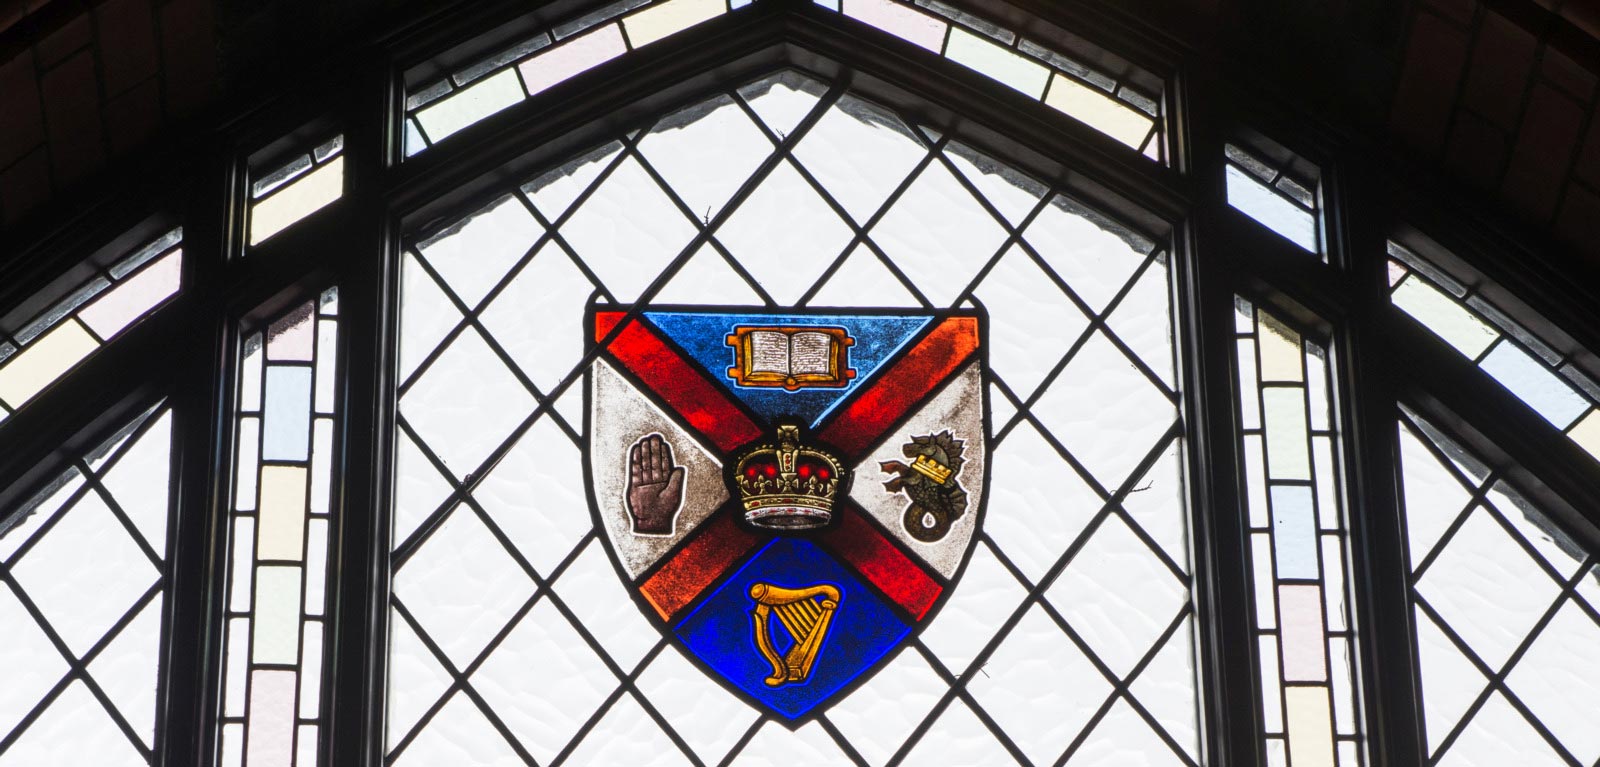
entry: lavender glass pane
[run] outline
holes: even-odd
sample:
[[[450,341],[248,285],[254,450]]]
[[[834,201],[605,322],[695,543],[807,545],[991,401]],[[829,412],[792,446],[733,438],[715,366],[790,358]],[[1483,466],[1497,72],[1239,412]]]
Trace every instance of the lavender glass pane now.
[[[558,46],[542,51],[519,65],[520,70],[528,93],[535,94],[589,69],[598,64],[624,53],[627,49],[620,30],[616,23],[562,43]]]
[[[1273,513],[1274,538],[1278,575],[1279,579],[1315,579],[1319,578],[1317,532],[1313,506],[1311,488],[1302,486],[1273,486],[1270,491]]]
[[[305,461],[309,456],[311,417],[312,371],[309,367],[291,366],[268,366],[266,378],[265,410],[262,458],[269,461],[280,460]]]
[[[1320,589],[1313,585],[1287,585],[1279,587],[1279,604],[1282,617],[1281,633],[1284,679],[1290,682],[1326,682],[1325,641],[1323,614],[1323,600]]]
[[[288,767],[292,766],[296,677],[295,672],[280,670],[259,670],[252,673],[250,709],[246,763],[250,767]]]
[[[287,315],[272,324],[267,333],[267,360],[272,361],[303,361],[308,362],[314,360],[314,326],[312,322],[313,304],[307,303],[297,308]]]
[[[177,291],[179,286],[182,261],[181,251],[175,251],[118,286],[81,311],[80,317],[100,338],[109,339]]]

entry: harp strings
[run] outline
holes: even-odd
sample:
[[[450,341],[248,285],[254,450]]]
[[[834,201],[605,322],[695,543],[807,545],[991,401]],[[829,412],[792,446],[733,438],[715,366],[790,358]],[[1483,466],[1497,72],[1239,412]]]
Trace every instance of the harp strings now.
[[[772,608],[784,627],[795,641],[802,642],[810,636],[822,614],[822,608],[812,599],[802,599],[786,604],[776,605]]]

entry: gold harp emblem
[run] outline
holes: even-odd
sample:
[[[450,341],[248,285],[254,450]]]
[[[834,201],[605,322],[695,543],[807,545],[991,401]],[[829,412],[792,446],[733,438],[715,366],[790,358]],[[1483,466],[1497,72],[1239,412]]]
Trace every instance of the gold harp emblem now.
[[[770,687],[806,682],[831,625],[831,621],[841,599],[841,593],[837,587],[828,584],[792,589],[765,583],[754,583],[749,592],[756,605],[752,609],[754,640],[761,654],[772,665],[773,673],[763,681]],[[793,640],[793,645],[786,654],[779,656],[771,637],[772,616]]]

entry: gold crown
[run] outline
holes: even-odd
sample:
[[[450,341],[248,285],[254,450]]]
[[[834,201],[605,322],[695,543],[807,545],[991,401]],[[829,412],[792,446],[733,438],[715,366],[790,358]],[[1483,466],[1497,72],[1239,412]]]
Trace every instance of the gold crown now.
[[[782,425],[777,428],[778,444],[761,444],[746,451],[735,464],[732,482],[740,494],[747,521],[753,526],[779,530],[801,530],[826,526],[831,519],[834,499],[847,478],[847,471],[838,459],[820,450],[800,445],[798,425]]]

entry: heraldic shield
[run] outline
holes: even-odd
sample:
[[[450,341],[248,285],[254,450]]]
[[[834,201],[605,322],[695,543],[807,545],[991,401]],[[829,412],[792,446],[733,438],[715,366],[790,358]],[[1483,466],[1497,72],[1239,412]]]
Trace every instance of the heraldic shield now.
[[[984,392],[984,317],[980,311],[864,310],[768,313],[731,309],[596,306],[586,324],[594,360],[587,377],[586,473],[591,505],[617,570],[648,619],[725,686],[794,727],[850,691],[888,661],[899,647],[931,620],[959,577],[980,529],[986,492],[988,415]]]

